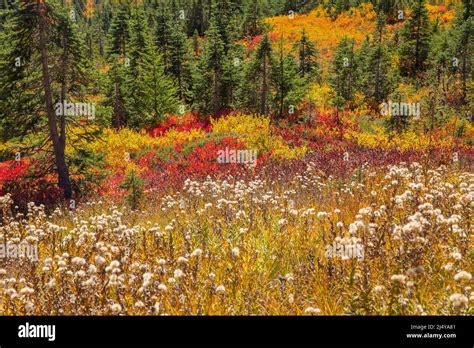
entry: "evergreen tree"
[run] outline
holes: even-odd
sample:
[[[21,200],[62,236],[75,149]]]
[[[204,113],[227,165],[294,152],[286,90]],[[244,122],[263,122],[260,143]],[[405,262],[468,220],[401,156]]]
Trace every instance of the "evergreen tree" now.
[[[374,35],[374,44],[371,50],[369,65],[375,68],[375,71],[369,69],[367,73],[373,81],[373,91],[371,90],[368,95],[373,97],[378,104],[389,94],[390,90],[389,70],[390,68],[390,57],[387,49],[384,43],[385,16],[382,14],[378,14],[377,23]]]
[[[125,76],[125,110],[127,117],[128,125],[138,128],[153,124],[162,119],[166,113],[175,113],[180,102],[176,95],[176,90],[171,79],[165,75],[163,66],[158,56],[154,55],[145,19],[145,15],[142,8],[135,7],[131,24],[131,35],[129,54],[129,65],[126,69]]]
[[[384,31],[385,19],[383,13],[379,13],[376,28],[372,36],[373,38],[371,42],[367,37],[360,49],[358,50],[356,59],[358,69],[359,87],[362,92],[374,102],[374,107],[383,101],[389,93],[391,84],[390,67],[390,57],[384,41]]]
[[[198,110],[205,114],[213,113],[217,113],[225,107],[224,100],[224,92],[225,88],[223,76],[224,71],[225,59],[224,43],[215,20],[211,20],[209,29],[206,32],[206,39],[205,46],[201,55],[194,74],[194,90],[195,102]]]
[[[170,57],[171,35],[172,30],[171,25],[171,18],[168,12],[162,9],[162,11],[158,13],[156,18],[157,22],[155,33],[155,42],[159,53],[161,54],[166,71],[169,71],[170,65]]]
[[[130,16],[130,10],[128,6],[124,3],[119,7],[117,12],[114,16],[111,25],[109,35],[109,46],[108,55],[117,55],[121,57],[126,56],[127,52],[127,45],[130,39],[130,30],[129,26]]]
[[[291,54],[284,55],[283,50],[283,42],[281,38],[278,55],[278,59],[273,60],[273,65],[271,70],[272,74],[272,86],[274,87],[273,106],[273,112],[276,118],[281,119],[284,115],[291,114],[299,103],[303,95],[303,81],[298,72],[298,64]]]
[[[299,74],[304,78],[320,78],[320,69],[318,61],[319,53],[314,44],[309,40],[304,29],[301,34],[301,38],[295,45],[295,49],[297,50],[298,54],[299,65],[298,70]]]
[[[228,53],[224,62],[224,88],[225,88],[223,96],[225,106],[231,108],[236,108],[239,100],[239,86],[241,86],[243,77],[244,55],[245,48],[241,45],[232,45]]]
[[[203,0],[194,0],[191,10],[191,14],[188,22],[187,31],[189,36],[193,35],[196,30],[199,35],[203,35],[205,31],[204,11],[205,9],[203,4]]]
[[[4,140],[16,139],[20,141],[32,133],[39,135],[39,142],[32,148],[22,148],[21,152],[28,155],[50,145],[53,151],[51,159],[57,174],[59,187],[63,190],[64,198],[71,199],[73,192],[66,151],[67,139],[67,118],[65,112],[59,113],[60,109],[64,111],[65,105],[58,106],[57,102],[66,100],[69,95],[77,94],[84,83],[84,57],[80,49],[84,44],[74,24],[51,4],[37,0],[18,3],[10,15],[6,25],[6,41],[8,45],[1,52],[0,66],[2,73],[0,87],[2,98],[0,102],[0,137]]]
[[[474,39],[473,31],[474,29],[473,23],[474,19],[472,0],[463,0],[461,9],[458,13],[454,26],[456,45],[456,57],[459,62],[459,69],[461,77],[461,84],[462,98],[461,102],[465,104],[468,94],[468,84],[467,82],[470,77],[471,81],[473,77],[473,65]],[[472,112],[472,118],[474,121],[474,112]]]
[[[262,34],[263,30],[259,22],[262,17],[262,13],[261,2],[256,1],[247,2],[247,7],[246,5],[244,12],[244,17],[242,25],[242,36],[247,37],[253,37]]]
[[[354,91],[355,81],[357,81],[357,68],[354,53],[354,39],[343,37],[339,43],[336,49],[332,64],[332,71],[331,84],[341,101],[347,101],[352,100]]]
[[[269,37],[265,35],[257,47],[249,64],[246,69],[243,83],[241,100],[244,107],[252,112],[257,112],[263,115],[269,115],[270,111],[270,95],[271,67],[274,65],[273,60],[272,49]]]
[[[178,24],[176,24],[171,31],[170,35],[169,50],[169,67],[168,71],[175,79],[178,90],[178,95],[181,100],[184,100],[190,89],[191,79],[190,75],[191,75],[189,64],[188,62],[189,58],[189,51],[187,37],[182,26]]]
[[[427,10],[425,6],[425,0],[417,0],[411,16],[405,25],[402,31],[400,49],[400,71],[402,76],[417,77],[426,70],[426,61],[428,57],[430,48],[431,30]]]

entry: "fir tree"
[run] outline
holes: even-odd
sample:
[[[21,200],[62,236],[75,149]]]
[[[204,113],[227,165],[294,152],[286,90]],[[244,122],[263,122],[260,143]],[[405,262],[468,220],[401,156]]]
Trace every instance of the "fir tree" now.
[[[130,16],[130,9],[126,4],[122,4],[113,18],[110,29],[109,36],[109,46],[108,55],[117,55],[121,57],[126,56],[127,52],[127,46],[130,39],[130,30],[129,26]]]
[[[342,98],[341,100],[347,101],[352,100],[353,96],[355,83],[357,80],[357,69],[354,52],[354,40],[344,36],[339,43],[336,49],[332,64],[332,72],[331,83],[336,92],[338,97]]]
[[[129,59],[129,65],[126,69],[125,76],[125,110],[127,117],[128,125],[138,128],[155,123],[162,119],[166,113],[175,113],[180,102],[176,95],[176,90],[171,79],[165,75],[163,66],[158,56],[154,55],[150,37],[147,30],[147,26],[144,13],[142,8],[135,7],[131,24],[131,35],[129,54],[127,58]]]
[[[273,60],[272,73],[272,84],[274,87],[273,108],[276,119],[280,119],[285,115],[294,113],[296,107],[299,103],[303,95],[303,81],[298,72],[298,64],[291,54],[284,55],[283,48],[283,42],[281,38],[278,55],[278,59]]]
[[[39,142],[31,148],[21,148],[21,153],[32,155],[50,145],[53,151],[51,159],[57,174],[59,187],[63,190],[64,199],[72,198],[73,191],[66,151],[67,139],[67,119],[65,113],[60,114],[56,102],[66,100],[69,95],[76,94],[86,81],[84,77],[84,57],[80,49],[84,44],[74,24],[51,4],[38,1],[25,1],[17,5],[9,17],[6,27],[6,39],[9,44],[1,53],[0,63],[2,72],[0,87],[2,98],[0,104],[0,135],[3,140],[20,140],[33,133],[39,135]]]
[[[417,77],[426,70],[426,61],[428,57],[430,48],[431,30],[427,11],[424,0],[417,0],[411,16],[405,25],[401,35],[400,54],[400,71],[402,76]]]
[[[314,44],[309,40],[304,29],[301,34],[300,40],[295,44],[295,48],[298,53],[299,66],[298,71],[302,78],[315,78],[320,79],[320,69],[318,61],[319,53]]]
[[[271,68],[273,64],[273,57],[271,44],[268,35],[265,35],[257,47],[249,64],[246,69],[243,82],[241,99],[244,107],[252,112],[259,113],[263,115],[268,115],[270,112],[270,104],[269,106],[270,96]]]
[[[225,89],[223,76],[226,56],[224,49],[224,43],[215,20],[211,20],[209,29],[206,32],[206,40],[204,48],[194,73],[194,93],[196,106],[203,114],[217,113],[225,107],[224,100],[224,96],[223,92]]]

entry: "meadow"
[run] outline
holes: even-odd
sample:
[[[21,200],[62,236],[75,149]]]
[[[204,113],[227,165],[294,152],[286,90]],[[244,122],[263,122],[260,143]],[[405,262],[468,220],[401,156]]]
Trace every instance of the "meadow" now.
[[[345,8],[341,2],[316,1],[291,8],[292,2],[268,0],[259,2],[244,1],[244,9],[234,9],[234,1],[210,2],[213,6],[183,3],[126,2],[120,5],[107,1],[100,5],[90,1],[43,2],[27,1],[20,5],[1,7],[0,39],[8,37],[0,53],[2,72],[0,134],[0,315],[473,315],[474,228],[474,125],[472,89],[472,14],[463,1],[448,1],[442,6],[420,0],[397,2],[387,9],[379,1],[360,1]],[[53,114],[53,100],[82,104],[94,114]],[[393,103],[416,106],[417,115],[382,108]],[[12,58],[20,51],[26,63],[11,67]],[[187,21],[181,26],[179,12],[174,6],[186,9]],[[28,48],[25,31],[40,42]],[[417,31],[412,24],[418,19],[421,24]]]

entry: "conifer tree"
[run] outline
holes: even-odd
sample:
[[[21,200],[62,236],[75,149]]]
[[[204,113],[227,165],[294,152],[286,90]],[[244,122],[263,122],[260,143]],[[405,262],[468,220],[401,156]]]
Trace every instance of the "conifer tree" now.
[[[357,80],[357,69],[354,51],[354,39],[343,37],[339,43],[336,49],[332,64],[332,72],[331,83],[336,92],[338,97],[342,98],[341,100],[347,101],[352,100],[353,96],[355,83]]]
[[[320,69],[318,61],[319,53],[314,43],[311,42],[306,34],[304,29],[301,34],[300,40],[295,44],[295,48],[298,53],[299,66],[298,71],[302,78],[315,78],[319,79],[320,75]]]
[[[223,75],[225,66],[225,57],[224,44],[214,16],[210,23],[209,29],[206,32],[206,39],[204,48],[194,73],[194,93],[196,106],[203,114],[217,113],[225,107],[223,90],[225,90],[225,84]]]
[[[173,76],[176,82],[178,90],[178,97],[183,101],[191,87],[191,73],[189,63],[189,50],[187,37],[182,26],[177,23],[173,27],[170,34],[169,51],[169,68],[168,70],[169,74]]]
[[[400,49],[400,71],[402,76],[412,77],[419,77],[421,73],[425,71],[426,67],[426,61],[428,57],[430,48],[431,30],[427,10],[425,6],[425,0],[418,0],[414,6],[413,13],[406,23],[402,31]]]
[[[304,93],[303,92],[303,80],[298,73],[298,64],[290,53],[285,55],[283,51],[283,41],[281,38],[280,42],[278,55],[278,59],[273,60],[273,65],[271,70],[272,74],[272,86],[274,87],[273,104],[273,111],[275,118],[280,119],[285,115],[293,114]]]
[[[165,71],[169,71],[170,65],[170,57],[171,33],[172,29],[171,26],[171,18],[169,14],[165,9],[161,9],[158,13],[156,17],[157,25],[156,23],[155,38],[155,42],[159,53],[161,54],[165,68]]]
[[[108,55],[117,55],[122,57],[126,56],[127,52],[127,46],[130,39],[130,30],[129,26],[130,18],[130,11],[129,6],[124,3],[119,7],[117,12],[114,16],[111,25],[109,35],[109,46]]]
[[[129,62],[126,67],[125,76],[125,95],[124,99],[128,125],[138,128],[153,124],[162,119],[166,113],[175,113],[180,102],[176,95],[176,90],[171,79],[165,75],[163,66],[159,57],[154,54],[145,19],[145,15],[142,7],[136,6],[134,9],[130,27],[131,27],[131,34],[130,47],[128,56]]]
[[[270,94],[271,72],[271,68],[273,64],[273,56],[271,44],[268,35],[265,35],[257,47],[249,64],[246,69],[243,82],[241,99],[244,107],[252,112],[259,113],[262,115],[269,115],[270,111]]]
[[[86,82],[84,71],[83,40],[78,33],[76,27],[67,16],[62,13],[52,4],[38,0],[18,2],[7,21],[5,38],[9,44],[1,53],[0,68],[2,72],[0,87],[0,137],[4,140],[16,139],[20,141],[34,132],[38,135],[40,140],[31,148],[22,148],[20,152],[29,155],[50,146],[52,150],[52,160],[64,198],[68,199],[72,198],[73,190],[66,149],[68,143],[67,130],[67,121],[75,121],[67,118],[65,112],[59,113],[58,102],[61,102],[61,108],[66,108],[62,103],[71,95],[78,94],[79,90]]]

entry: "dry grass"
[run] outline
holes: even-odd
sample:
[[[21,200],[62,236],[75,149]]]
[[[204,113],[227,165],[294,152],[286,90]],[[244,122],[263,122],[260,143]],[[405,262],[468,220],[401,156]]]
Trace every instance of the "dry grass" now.
[[[234,180],[193,182],[188,180],[182,191],[165,196],[150,192],[142,210],[133,212],[124,207],[116,207],[100,202],[90,203],[72,211],[58,209],[49,216],[43,208],[31,206],[26,216],[15,214],[7,195],[1,199],[0,241],[14,243],[24,240],[39,244],[39,263],[23,259],[0,260],[0,313],[6,315],[106,315],[133,314],[156,315],[295,315],[380,314],[384,315],[413,314],[474,314],[471,286],[474,256],[473,243],[474,174],[460,172],[453,167],[425,168],[415,163],[373,170],[363,169],[351,180],[344,182],[331,177],[321,177],[311,165],[295,179],[283,181],[260,177],[248,182]],[[341,244],[362,245],[364,259],[327,255],[325,249],[336,241]]]

